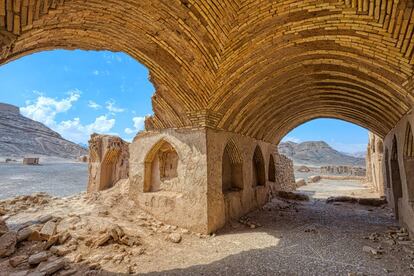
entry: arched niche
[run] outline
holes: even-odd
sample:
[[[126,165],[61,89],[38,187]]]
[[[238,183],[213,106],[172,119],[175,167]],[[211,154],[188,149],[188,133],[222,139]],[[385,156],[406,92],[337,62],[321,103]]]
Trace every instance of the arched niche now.
[[[265,186],[266,182],[265,164],[262,152],[259,146],[256,146],[253,156],[252,161],[252,173],[253,177],[252,182],[253,180],[252,186],[254,187],[261,186]]]
[[[383,154],[383,146],[384,148],[383,144],[383,141],[380,139],[379,138],[376,142],[376,149],[379,154]]]
[[[100,189],[98,190],[104,190],[112,188],[115,184],[114,176],[115,176],[116,165],[120,156],[121,151],[119,147],[114,147],[109,149],[105,155],[101,166],[100,179]]]
[[[173,146],[169,142],[162,140],[155,145],[153,147],[147,155],[145,162],[145,171],[144,188],[144,192],[155,192],[163,190],[171,190],[171,181],[178,177],[178,165],[179,157],[177,152]]]
[[[407,123],[407,125],[405,135],[404,150],[403,154],[404,158],[404,164],[408,194],[409,201],[414,201],[414,141],[411,127],[409,123]]]
[[[392,146],[390,165],[391,177],[392,188],[393,192],[394,206],[396,217],[398,217],[399,210],[398,209],[398,202],[399,200],[402,196],[402,187],[401,180],[399,163],[398,158],[398,149],[397,140],[395,136],[394,135]]]
[[[269,160],[268,176],[268,180],[271,182],[276,182],[276,172],[274,159],[273,154],[271,154]]]
[[[229,141],[224,150],[222,160],[222,190],[224,194],[235,191],[239,191],[243,189],[243,168],[241,155],[233,141]]]
[[[390,169],[389,151],[387,147],[385,150],[385,164],[386,180],[385,178],[386,183],[386,187],[389,188],[391,187],[390,170]]]

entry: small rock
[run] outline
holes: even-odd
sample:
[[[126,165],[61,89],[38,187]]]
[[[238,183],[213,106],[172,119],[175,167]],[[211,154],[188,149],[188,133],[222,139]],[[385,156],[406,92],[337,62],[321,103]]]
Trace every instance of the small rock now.
[[[17,232],[17,241],[20,242],[27,240],[33,232],[34,231],[31,227],[27,227],[22,229]]]
[[[15,252],[16,248],[17,238],[17,234],[14,232],[7,232],[0,237],[0,258],[9,256]]]
[[[63,256],[68,254],[72,251],[70,249],[65,246],[53,246],[50,248],[50,252],[51,252],[56,255],[59,256]]]
[[[108,233],[106,233],[102,235],[96,239],[93,243],[93,247],[97,248],[98,247],[102,246],[108,242],[111,238],[111,235]]]
[[[64,268],[65,264],[65,260],[62,258],[61,258],[54,261],[48,263],[41,268],[38,272],[43,273],[46,275],[51,275]]]
[[[56,223],[52,221],[48,221],[42,228],[40,232],[40,234],[46,237],[50,237],[55,235],[56,233]]]
[[[169,234],[166,239],[171,242],[176,243],[180,243],[182,239],[182,236],[180,234],[176,233],[171,233],[173,234]]]
[[[45,223],[46,223],[53,219],[53,216],[51,215],[47,215],[43,216],[37,219],[38,222],[42,224]]]
[[[25,276],[30,272],[26,270],[24,271],[14,272],[7,275],[12,276]]]
[[[60,271],[58,275],[61,276],[68,276],[73,275],[77,273],[77,270],[73,268],[73,269],[66,270],[64,271]]]
[[[37,265],[42,262],[47,260],[49,256],[48,252],[44,251],[43,251],[36,254],[30,256],[28,260],[28,263],[31,265]]]
[[[5,221],[1,218],[0,219],[0,236],[8,232],[9,230]]]
[[[21,256],[16,256],[14,257],[9,259],[9,263],[13,268],[14,266],[14,268],[27,261],[28,257],[27,255],[19,255]]]

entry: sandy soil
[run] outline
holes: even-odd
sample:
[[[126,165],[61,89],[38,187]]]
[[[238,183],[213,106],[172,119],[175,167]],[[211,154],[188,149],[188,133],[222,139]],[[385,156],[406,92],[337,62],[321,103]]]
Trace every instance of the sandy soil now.
[[[86,190],[88,175],[88,165],[85,163],[72,162],[64,159],[50,158],[41,158],[41,165],[35,166],[30,166],[24,165],[20,162],[12,163],[8,163],[0,162],[0,199],[4,199],[21,195],[29,195],[38,192],[45,192],[54,196],[67,196],[77,194]]]
[[[276,198],[262,209],[249,214],[246,219],[259,227],[253,229],[240,222],[233,221],[226,228],[211,236],[205,236],[162,223],[141,211],[126,197],[127,191],[125,184],[121,184],[109,191],[91,195],[82,194],[66,198],[53,198],[42,196],[40,200],[24,197],[0,202],[0,208],[6,209],[9,228],[16,230],[39,217],[50,214],[55,218],[58,234],[68,232],[71,238],[59,247],[70,248],[62,257],[66,262],[66,271],[72,272],[76,275],[110,275],[118,273],[148,275],[356,275],[361,272],[365,275],[410,275],[413,271],[410,267],[414,253],[414,244],[410,241],[395,241],[391,234],[399,230],[389,208],[376,208],[344,203],[327,204],[323,201],[314,199],[308,202],[289,201]],[[99,246],[93,246],[98,239],[116,227],[120,227],[127,237],[140,242],[130,246],[111,241]],[[21,255],[30,255],[42,250],[45,242],[26,241],[19,243],[17,251],[10,257]],[[36,267],[30,267],[26,262],[15,268],[10,267],[9,258],[0,259],[0,275],[18,271],[36,271]],[[348,187],[348,192],[354,191],[355,195],[366,195],[366,189]],[[381,255],[363,251],[363,246],[369,246],[376,250],[380,247]],[[177,243],[170,241],[171,235],[179,236],[182,240]],[[314,191],[314,195],[320,193],[325,197],[326,192]]]

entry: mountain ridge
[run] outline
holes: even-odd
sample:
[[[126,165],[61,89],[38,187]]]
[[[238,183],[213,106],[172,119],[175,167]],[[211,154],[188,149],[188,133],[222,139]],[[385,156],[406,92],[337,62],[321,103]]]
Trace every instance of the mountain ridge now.
[[[314,165],[318,166],[331,165],[337,165],[356,166],[365,167],[365,158],[361,158],[352,156],[338,151],[334,149],[328,144],[324,141],[310,141],[299,143],[289,141],[280,143],[278,147],[280,153],[285,155],[294,161],[295,164],[306,165]]]
[[[33,155],[57,157],[72,159],[75,159],[80,156],[88,154],[87,150],[76,144],[63,138],[61,135],[39,122],[30,119],[21,115],[18,107],[8,104],[0,103],[0,156],[9,157],[24,157],[29,155]]]

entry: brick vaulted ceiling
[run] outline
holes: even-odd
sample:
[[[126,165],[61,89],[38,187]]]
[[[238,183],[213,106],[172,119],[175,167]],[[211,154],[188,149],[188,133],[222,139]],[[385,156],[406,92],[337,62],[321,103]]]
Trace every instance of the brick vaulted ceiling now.
[[[123,51],[147,66],[150,70],[152,80],[157,90],[153,98],[154,117],[147,124],[154,128],[197,126],[203,125],[235,132],[267,141],[277,142],[292,128],[311,119],[323,117],[338,118],[358,124],[384,136],[413,105],[414,25],[414,0],[236,0],[0,0],[0,63],[4,63],[30,53],[56,48]]]

